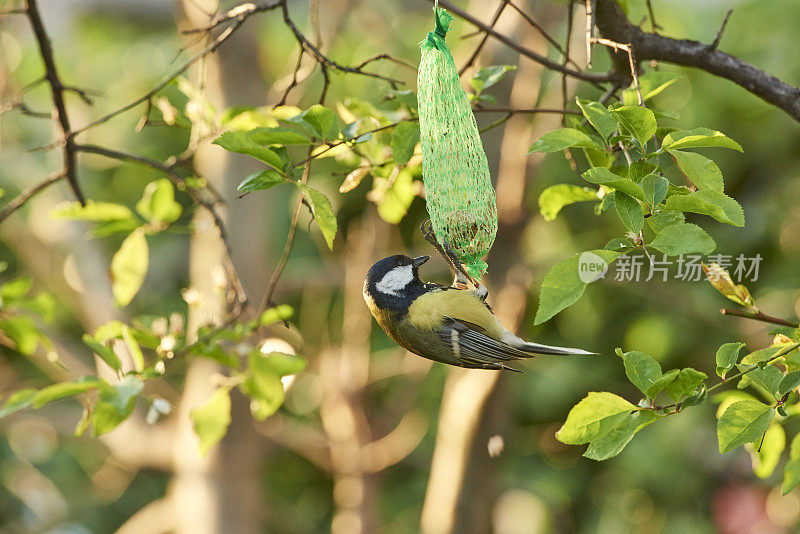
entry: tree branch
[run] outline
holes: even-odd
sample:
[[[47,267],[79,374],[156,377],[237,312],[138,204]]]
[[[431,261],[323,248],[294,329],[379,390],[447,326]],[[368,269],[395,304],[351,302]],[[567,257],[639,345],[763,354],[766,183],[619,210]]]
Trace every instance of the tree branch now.
[[[77,180],[77,175],[75,151],[75,146],[63,94],[65,90],[73,90],[64,86],[58,74],[50,41],[38,10],[37,0],[28,0],[25,12],[30,22],[38,44],[45,69],[45,77],[51,88],[52,98],[56,112],[56,116],[63,139],[63,174],[70,186],[75,196],[81,204],[85,205],[85,199]]]
[[[760,312],[750,312],[724,308],[719,311],[723,315],[728,315],[741,317],[763,322],[785,326],[793,328],[800,328],[800,323],[786,320],[766,315]]]
[[[637,61],[653,59],[701,69],[711,74],[730,80],[771,104],[783,110],[800,123],[800,88],[794,87],[741,59],[717,50],[714,44],[708,45],[693,40],[675,39],[652,33],[646,33],[629,21],[620,7],[614,0],[597,0],[595,22],[602,35],[619,43],[630,43]]]
[[[65,177],[64,169],[52,174],[47,178],[41,182],[24,190],[10,202],[6,204],[0,213],[0,224],[10,215],[25,204],[28,200],[54,183]]]

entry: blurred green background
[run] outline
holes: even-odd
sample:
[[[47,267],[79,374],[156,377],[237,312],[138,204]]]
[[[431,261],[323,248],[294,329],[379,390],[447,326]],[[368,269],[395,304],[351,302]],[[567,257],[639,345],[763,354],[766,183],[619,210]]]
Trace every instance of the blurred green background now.
[[[482,136],[499,196],[500,229],[489,263],[490,298],[501,316],[512,317],[521,336],[545,343],[586,347],[601,353],[595,358],[540,358],[525,365],[526,373],[501,376],[489,399],[470,452],[456,516],[457,532],[745,533],[796,532],[800,514],[800,492],[780,497],[779,473],[764,481],[753,476],[747,451],[718,454],[713,403],[694,408],[642,431],[619,457],[601,464],[581,457],[581,448],[562,445],[553,437],[571,407],[589,391],[611,391],[637,402],[614,347],[648,352],[669,368],[692,366],[713,376],[715,350],[721,343],[742,340],[753,350],[769,344],[768,326],[718,314],[724,299],[706,282],[614,282],[613,277],[591,285],[580,301],[540,327],[532,327],[540,281],[551,265],[573,253],[600,247],[624,231],[615,217],[596,216],[589,202],[566,207],[552,223],[538,214],[537,195],[551,184],[581,182],[563,155],[524,156],[530,143],[560,123],[560,115],[518,115]],[[309,361],[309,370],[297,377],[279,414],[260,424],[250,419],[246,398],[234,399],[233,424],[204,476],[216,504],[209,532],[348,532],[348,498],[356,498],[364,532],[419,532],[443,392],[450,369],[403,353],[372,323],[360,298],[361,277],[371,263],[393,252],[427,253],[416,227],[425,217],[424,202],[417,197],[399,226],[382,222],[368,197],[372,178],[345,196],[336,192],[348,168],[328,158],[313,167],[311,181],[331,197],[341,230],[331,254],[303,221],[275,299],[295,306],[297,336],[288,338]],[[762,311],[780,317],[797,316],[800,255],[800,137],[792,119],[736,85],[696,70],[660,65],[683,76],[656,100],[657,107],[679,111],[676,127],[714,127],[740,143],[745,152],[716,151],[712,154],[725,175],[726,192],[742,204],[748,221],[744,229],[706,222],[721,254],[763,256],[759,277],[748,285]],[[0,532],[115,532],[141,509],[165,496],[175,481],[175,467],[147,461],[148,449],[166,445],[148,438],[131,444],[144,459],[117,458],[115,441],[71,436],[82,406],[67,401],[0,420]],[[0,227],[0,259],[9,265],[2,279],[31,274],[37,290],[52,293],[57,304],[46,330],[72,361],[92,366],[90,354],[80,346],[80,334],[112,318],[187,311],[179,290],[190,285],[188,212],[173,232],[152,239],[150,271],[141,293],[127,309],[114,309],[105,271],[122,238],[87,239],[85,225],[53,220],[47,214],[70,194],[62,183],[37,197]],[[141,95],[193,53],[194,37],[178,33],[190,25],[194,2],[41,1],[62,77],[69,83],[98,92],[91,108],[71,94],[68,101],[74,124],[83,124]],[[663,34],[712,42],[728,8],[735,9],[719,47],[793,84],[800,80],[800,63],[796,58],[800,4],[789,0],[717,1],[653,1]],[[277,12],[257,15],[212,58],[209,98],[219,110],[232,105],[272,105],[279,99],[296,63],[296,43]],[[318,16],[325,54],[349,66],[381,51],[416,65],[419,41],[431,27],[430,4],[423,1],[321,1]],[[235,187],[255,166],[236,156],[221,170],[208,163],[226,200],[236,263],[251,299],[258,300],[283,248],[292,206],[287,190],[237,197]],[[52,123],[11,110],[0,117],[0,184],[8,199],[59,166],[58,152],[27,150],[53,141]],[[561,79],[490,39],[477,63],[520,65],[491,91],[501,107],[561,107]],[[329,426],[339,393],[345,392],[364,442],[384,437],[402,420],[378,470],[362,472],[354,489],[328,448],[339,434]],[[191,140],[188,130],[155,124],[137,132],[141,108],[86,133],[84,140],[162,160],[181,152]],[[16,15],[0,18],[0,97],[12,103],[23,87],[41,76],[41,63],[26,20]],[[80,178],[88,197],[133,205],[156,171],[81,155]],[[59,375],[45,357],[28,359],[0,345],[0,398],[24,386],[42,387]],[[379,80],[333,73],[327,105],[358,98],[383,108],[389,88]],[[566,34],[566,3],[541,0],[517,1],[562,43]],[[525,45],[557,59],[555,52],[509,8],[496,27]],[[458,18],[448,40],[460,66],[476,46],[471,27]],[[288,103],[302,107],[316,102],[322,84],[318,69],[292,93]],[[182,388],[187,362],[174,362],[161,387],[166,398]],[[291,15],[309,36],[315,32],[308,1],[290,1]],[[36,112],[50,109],[49,90],[42,84],[25,94],[25,103]],[[578,64],[584,65],[582,10],[577,7],[571,49]],[[480,20],[489,20],[498,2],[457,2]],[[414,73],[386,62],[375,69],[415,86]],[[589,85],[569,83],[570,94],[595,99],[600,93]],[[180,109],[187,99],[173,84],[160,93]],[[439,262],[424,273],[439,282],[447,280],[445,264]],[[643,3],[631,0],[631,21],[638,22],[646,14]],[[593,70],[608,68],[607,53],[596,47]],[[502,436],[502,452],[492,457],[486,448],[492,436]],[[205,147],[204,159],[225,158],[219,147]],[[500,117],[478,114],[480,127]],[[342,375],[358,377],[342,386]]]

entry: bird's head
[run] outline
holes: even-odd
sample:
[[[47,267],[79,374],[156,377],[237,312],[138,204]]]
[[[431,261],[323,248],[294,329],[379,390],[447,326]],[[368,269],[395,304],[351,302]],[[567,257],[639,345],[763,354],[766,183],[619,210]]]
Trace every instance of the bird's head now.
[[[364,295],[366,299],[372,299],[379,308],[389,308],[404,304],[404,300],[413,298],[415,290],[424,287],[418,275],[418,268],[431,257],[423,256],[413,258],[403,255],[394,255],[383,259],[373,265],[368,272],[364,284]]]

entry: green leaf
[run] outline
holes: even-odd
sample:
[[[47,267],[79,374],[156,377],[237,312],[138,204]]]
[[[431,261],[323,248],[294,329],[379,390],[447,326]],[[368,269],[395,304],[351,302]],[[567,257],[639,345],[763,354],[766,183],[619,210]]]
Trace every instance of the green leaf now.
[[[775,409],[758,401],[742,400],[731,404],[725,411],[720,418],[717,425],[717,431],[720,453],[726,453],[742,445],[759,440],[766,430],[774,417]]]
[[[316,136],[326,140],[332,140],[339,137],[339,127],[338,120],[334,111],[319,104],[315,104],[308,109],[297,116],[286,119],[287,121],[303,125],[308,125]]]
[[[246,177],[239,185],[237,189],[242,192],[251,192],[261,190],[265,190],[288,181],[287,178],[278,172],[270,169],[252,174]]]
[[[697,253],[705,255],[710,254],[716,247],[714,240],[701,228],[695,224],[687,223],[676,223],[662,229],[648,246],[666,254],[672,256],[684,254]]]
[[[268,309],[261,315],[260,324],[263,326],[267,326],[276,322],[285,320],[291,318],[294,313],[294,309],[289,305],[283,304]]]
[[[615,207],[623,223],[628,230],[636,234],[641,230],[644,223],[644,218],[640,204],[633,198],[617,190],[615,197]]]
[[[267,128],[269,127],[261,127],[248,132],[251,139],[256,143],[263,145],[305,145],[312,144],[312,141],[306,136],[300,132],[291,128],[277,127]]]
[[[734,342],[732,343],[726,343],[721,346],[716,353],[716,374],[722,378],[725,378],[727,372],[731,370],[736,364],[740,350],[746,344],[739,342]]]
[[[498,83],[508,72],[516,70],[518,66],[510,65],[495,65],[491,66],[480,68],[474,76],[470,80],[470,84],[473,88],[476,94],[480,94],[484,90]]]
[[[378,204],[378,212],[381,218],[391,224],[398,224],[406,214],[415,196],[413,182],[413,177],[411,173],[408,169],[401,169],[391,186],[386,190]]]
[[[15,300],[25,297],[30,291],[32,284],[32,279],[28,276],[24,276],[5,282],[0,288],[0,303],[3,307],[7,307]]]
[[[544,278],[540,289],[539,304],[534,323],[537,325],[549,319],[559,312],[577,301],[583,293],[588,284],[581,280],[579,272],[581,254],[576,254],[555,265]],[[607,250],[592,250],[591,253],[598,257],[598,261],[611,264],[621,253]]]
[[[661,417],[652,411],[645,410],[641,411],[628,412],[615,416],[616,424],[612,426],[602,435],[592,440],[583,457],[599,461],[605,460],[618,455],[631,440],[636,433]]]
[[[275,412],[282,404],[285,396],[281,375],[273,364],[272,359],[258,350],[254,350],[249,354],[247,373],[245,381],[241,387],[242,391],[254,401],[251,407],[251,414],[258,420],[264,420]],[[279,357],[276,361],[279,367],[283,364],[287,366],[292,363]]]
[[[631,382],[646,396],[648,391],[656,380],[662,376],[662,371],[660,365],[650,355],[637,351],[631,351],[623,354],[623,358],[626,375]]]
[[[656,232],[656,233],[673,224],[680,223],[685,221],[685,216],[682,212],[670,210],[666,211],[662,211],[654,214],[647,219],[648,223],[652,230]]]
[[[538,200],[540,211],[545,220],[550,221],[554,220],[563,207],[577,202],[590,201],[598,201],[597,191],[591,189],[570,184],[559,184],[546,188],[541,194]]]
[[[673,150],[702,147],[717,147],[734,149],[743,152],[743,147],[720,132],[706,128],[697,128],[690,130],[678,130],[670,133],[665,136],[662,142],[662,150]]]
[[[666,392],[673,400],[678,401],[683,397],[693,394],[698,386],[699,386],[708,378],[706,374],[691,368],[683,368],[679,373],[674,380],[666,385]]]
[[[12,393],[6,400],[0,409],[0,419],[30,406],[37,393],[36,389],[29,388],[25,388]]]
[[[148,269],[148,247],[144,232],[140,227],[127,236],[120,248],[114,255],[111,262],[111,269],[112,291],[117,306],[123,307],[130,303],[141,287]]]
[[[112,430],[130,416],[133,411],[136,399],[143,388],[143,383],[138,377],[128,375],[112,386],[107,384],[101,384],[99,396],[92,415],[93,435],[98,436],[104,434]]]
[[[783,395],[791,391],[800,386],[800,371],[791,371],[784,376],[779,385],[778,390],[778,395]]]
[[[776,368],[771,365],[762,368],[755,368],[747,374],[742,377],[743,383],[740,388],[751,384],[755,384],[773,397],[776,396],[781,382],[783,378],[783,374]],[[739,370],[747,370],[749,366],[742,365]]]
[[[637,139],[642,147],[652,138],[656,131],[657,127],[656,119],[651,110],[640,106],[623,106],[611,111],[612,116],[618,120],[620,125],[624,127],[627,131]]]
[[[14,315],[0,320],[0,332],[2,332],[15,343],[17,351],[25,355],[30,355],[35,352],[42,334],[34,321],[29,317],[25,315]]]
[[[643,101],[646,102],[660,93],[674,83],[680,76],[678,73],[666,71],[651,71],[643,75],[640,75],[638,79],[639,83],[639,91],[641,92]],[[623,91],[623,103],[626,105],[638,105],[638,94],[635,87],[632,83],[631,86]]]
[[[708,190],[701,190],[685,195],[673,195],[666,200],[665,209],[696,213],[709,216],[721,222],[740,227],[745,225],[744,213],[740,205],[732,198],[718,191]]]
[[[167,179],[161,179],[149,183],[145,189],[141,200],[137,203],[136,208],[137,212],[149,222],[171,223],[177,220],[180,216],[182,212],[182,207],[174,198],[174,188],[171,182]]]
[[[768,427],[758,450],[750,451],[753,465],[753,471],[759,478],[766,479],[772,474],[780,460],[781,455],[786,445],[786,437],[783,428],[778,424],[773,423]]]
[[[122,332],[122,337],[128,349],[128,351],[134,364],[134,369],[138,372],[142,372],[145,367],[145,362],[143,354],[129,327],[127,325],[123,325]]]
[[[574,147],[585,148],[592,148],[600,150],[604,148],[601,144],[597,142],[581,131],[571,128],[563,128],[549,132],[544,135],[531,145],[528,154],[535,152],[550,153],[557,152],[566,148]]]
[[[606,142],[608,139],[618,127],[618,122],[603,105],[597,102],[576,98],[577,102],[584,116],[600,135]]]
[[[206,455],[210,449],[224,437],[231,422],[231,404],[228,387],[219,387],[204,405],[191,411],[191,416],[194,430],[200,441],[199,451],[202,456]]]
[[[661,170],[660,166],[644,160],[633,161],[630,165],[629,164],[627,177],[631,180],[639,184],[644,177],[650,174],[658,174]]]
[[[332,209],[329,199],[322,193],[317,190],[300,183],[295,183],[310,206],[313,215],[324,237],[329,248],[332,250],[333,244],[337,229],[337,221]]]
[[[83,207],[79,202],[63,203],[56,207],[51,213],[51,218],[60,218],[74,220],[80,220],[100,222],[101,221],[115,221],[131,219],[135,218],[133,212],[125,206],[116,203],[96,202],[89,199]]]
[[[663,374],[659,379],[655,380],[646,393],[648,398],[654,398],[679,376],[680,370],[674,369]]]
[[[52,385],[44,388],[37,392],[35,396],[31,399],[31,404],[34,408],[38,409],[51,402],[73,396],[97,388],[100,383],[96,377],[90,376],[85,376],[76,381],[64,382]]]
[[[724,188],[723,177],[721,171],[715,162],[700,154],[675,150],[668,151],[675,159],[678,166],[687,177],[698,189],[705,190],[712,190],[722,192]]]
[[[391,146],[395,162],[399,165],[405,165],[413,155],[415,147],[420,139],[420,133],[419,124],[415,122],[402,122],[394,128],[392,133]]]
[[[115,371],[120,371],[121,367],[121,363],[118,356],[116,354],[112,349],[97,341],[93,337],[88,334],[83,334],[82,339],[84,343],[92,349],[95,354],[96,354]]]
[[[608,392],[591,392],[571,409],[564,424],[556,434],[556,438],[563,443],[575,445],[588,443],[607,432],[619,424],[619,418],[614,419],[621,414],[626,414],[637,409],[633,404],[618,396]]]
[[[612,188],[621,192],[631,197],[644,201],[645,197],[644,193],[641,187],[630,179],[622,177],[610,171],[609,169],[601,167],[595,167],[583,173],[582,177],[586,180],[592,183]]]
[[[784,477],[782,485],[782,494],[785,495],[795,488],[800,482],[800,434],[797,434],[792,440],[790,448],[790,458],[784,469]]]
[[[668,189],[669,183],[667,179],[661,176],[654,174],[648,174],[641,179],[640,185],[644,195],[644,200],[652,207],[653,207],[663,201],[666,197]]]
[[[248,155],[268,164],[275,169],[280,171],[282,168],[282,161],[280,157],[276,152],[265,147],[258,143],[250,137],[250,133],[245,131],[232,130],[224,133],[212,142],[220,146],[226,150],[232,152]]]

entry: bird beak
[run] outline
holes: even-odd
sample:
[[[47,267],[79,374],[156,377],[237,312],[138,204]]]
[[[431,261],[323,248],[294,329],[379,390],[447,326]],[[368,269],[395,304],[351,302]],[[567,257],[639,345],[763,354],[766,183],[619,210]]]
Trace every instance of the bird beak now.
[[[414,267],[416,268],[422,265],[430,259],[430,256],[425,255],[427,256],[422,256],[414,258],[413,258],[412,262]]]

